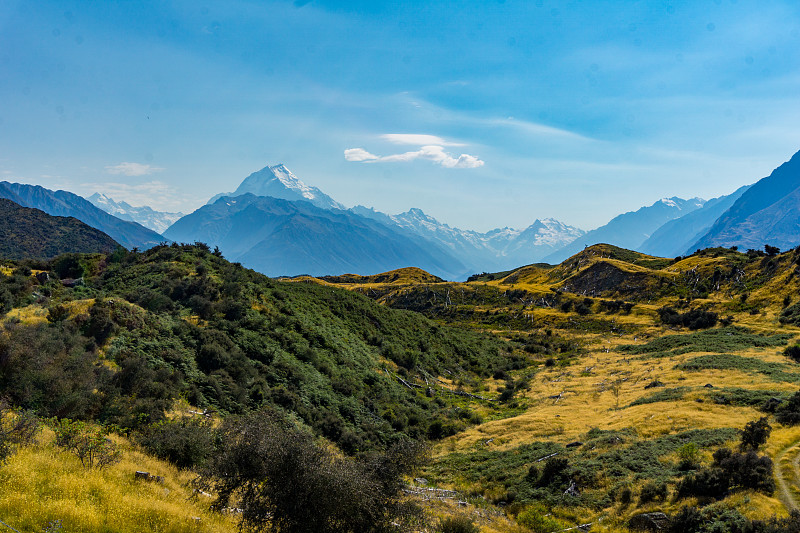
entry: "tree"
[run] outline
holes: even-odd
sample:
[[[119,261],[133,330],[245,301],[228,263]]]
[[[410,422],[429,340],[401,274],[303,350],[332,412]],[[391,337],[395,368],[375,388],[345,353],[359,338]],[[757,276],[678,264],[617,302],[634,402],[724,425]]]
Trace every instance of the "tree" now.
[[[262,411],[245,417],[227,419],[219,431],[220,448],[202,471],[198,484],[201,489],[214,491],[218,496],[215,505],[219,508],[228,507],[233,500],[242,509],[241,526],[245,530],[296,533],[311,531],[323,533],[331,532],[374,533],[399,530],[391,522],[407,526],[412,518],[418,515],[418,506],[401,500],[403,484],[402,476],[413,471],[425,457],[425,449],[416,442],[400,442],[383,454],[375,454],[356,459],[342,457],[328,447],[315,443],[313,435],[295,426],[274,412]]]
[[[762,445],[766,443],[772,429],[766,417],[761,417],[759,420],[748,422],[745,427],[741,439],[740,448],[742,451],[751,450],[757,450]]]

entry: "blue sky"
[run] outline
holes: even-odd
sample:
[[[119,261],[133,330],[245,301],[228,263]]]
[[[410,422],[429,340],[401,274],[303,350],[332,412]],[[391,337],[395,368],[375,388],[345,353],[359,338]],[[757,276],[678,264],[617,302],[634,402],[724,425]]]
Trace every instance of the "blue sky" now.
[[[443,222],[467,229],[528,226],[536,218],[552,217],[587,230],[664,196],[715,197],[762,178],[800,148],[800,4],[795,1],[531,1],[389,2],[365,1],[90,2],[5,0],[0,7],[0,179],[33,183],[88,195],[97,190],[138,205],[189,212],[218,192],[233,190],[244,177],[263,166],[285,163],[296,175],[348,206],[361,204],[394,214],[416,206]]]

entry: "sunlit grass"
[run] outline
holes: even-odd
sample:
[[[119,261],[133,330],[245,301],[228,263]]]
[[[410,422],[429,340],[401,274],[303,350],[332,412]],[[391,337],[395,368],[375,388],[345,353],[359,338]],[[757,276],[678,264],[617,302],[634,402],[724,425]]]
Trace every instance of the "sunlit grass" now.
[[[116,438],[123,450],[122,459],[119,463],[103,469],[84,469],[77,458],[56,448],[52,443],[52,433],[46,430],[36,445],[23,447],[0,467],[0,519],[22,532],[41,532],[52,521],[60,520],[65,531],[118,532],[134,532],[149,531],[170,533],[232,531],[236,530],[235,521],[230,517],[208,511],[208,498],[202,496],[192,500],[192,491],[189,485],[193,475],[135,450],[124,440]],[[164,477],[163,483],[135,480],[135,471],[146,471]]]

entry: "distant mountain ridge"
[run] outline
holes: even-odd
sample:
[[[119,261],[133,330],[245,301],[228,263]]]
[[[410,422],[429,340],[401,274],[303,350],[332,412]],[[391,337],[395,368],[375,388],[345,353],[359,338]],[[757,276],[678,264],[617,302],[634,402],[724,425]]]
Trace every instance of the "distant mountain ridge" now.
[[[165,237],[178,242],[204,241],[211,246],[218,246],[227,258],[271,276],[310,274],[310,275],[375,274],[403,267],[417,266],[438,276],[452,279],[462,275],[467,268],[445,251],[418,238],[414,239],[376,221],[342,210],[321,209],[310,202],[259,196],[249,193],[234,197],[222,197],[181,218],[164,233]]]
[[[675,257],[694,252],[696,248],[690,249],[695,242],[711,228],[714,223],[750,186],[743,186],[729,195],[722,196],[708,200],[703,206],[680,217],[667,222],[655,231],[637,250],[646,254],[664,257]]]
[[[533,224],[523,230],[508,228],[498,228],[485,233],[469,230],[461,230],[440,222],[416,208],[397,215],[389,215],[361,206],[355,206],[351,211],[389,225],[393,225],[440,245],[451,252],[463,263],[471,266],[473,271],[502,270],[536,262],[585,234],[583,230],[562,223],[554,219],[535,220]]]
[[[0,257],[7,259],[49,259],[65,253],[111,253],[119,246],[111,237],[73,217],[64,217],[52,216],[38,209],[25,207],[9,199],[0,198]]]
[[[160,234],[176,221],[185,215],[179,212],[163,212],[154,210],[148,206],[134,207],[124,201],[116,201],[104,194],[98,193],[94,193],[86,199],[100,209],[123,220],[133,221]]]
[[[690,250],[716,246],[737,246],[741,248],[762,248],[766,243],[784,249],[795,247],[800,244],[800,150],[791,159],[778,167],[768,176],[755,183],[741,195],[731,207],[717,219],[709,230],[694,244],[690,246]]]
[[[73,217],[92,227],[102,231],[126,248],[130,249],[135,248],[146,249],[166,241],[161,235],[137,223],[120,219],[98,208],[81,196],[63,190],[53,191],[37,185],[31,185],[1,181],[0,186],[0,197],[9,199],[25,207],[35,208],[53,216]]]
[[[638,250],[651,235],[667,222],[692,212],[703,207],[706,201],[700,198],[684,199],[676,197],[660,199],[651,205],[643,207],[635,211],[624,213],[615,217],[605,225],[588,232],[578,239],[542,260],[546,263],[556,264],[581,251],[584,247],[600,243],[604,243],[632,250]]]

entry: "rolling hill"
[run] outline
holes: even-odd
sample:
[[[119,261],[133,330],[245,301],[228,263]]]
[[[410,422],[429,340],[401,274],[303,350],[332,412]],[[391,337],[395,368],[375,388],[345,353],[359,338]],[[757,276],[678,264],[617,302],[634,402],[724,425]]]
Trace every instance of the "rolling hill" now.
[[[23,207],[8,199],[0,198],[0,257],[7,259],[49,259],[65,253],[110,253],[120,245],[104,233],[72,217],[53,217],[37,209]]]

